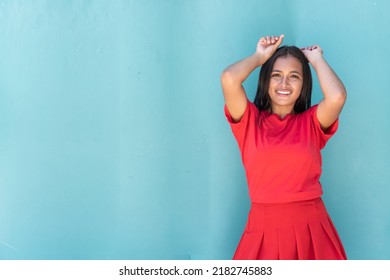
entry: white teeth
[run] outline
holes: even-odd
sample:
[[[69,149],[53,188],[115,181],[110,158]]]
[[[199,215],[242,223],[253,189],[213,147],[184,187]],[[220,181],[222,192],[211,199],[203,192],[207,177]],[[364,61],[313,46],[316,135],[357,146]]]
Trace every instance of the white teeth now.
[[[291,94],[291,92],[289,91],[277,91],[277,93],[285,95]]]

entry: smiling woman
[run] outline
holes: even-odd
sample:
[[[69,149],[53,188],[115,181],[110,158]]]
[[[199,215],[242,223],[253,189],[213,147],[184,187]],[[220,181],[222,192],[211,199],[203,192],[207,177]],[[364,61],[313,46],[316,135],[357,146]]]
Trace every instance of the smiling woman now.
[[[276,50],[273,56],[263,64],[260,73],[258,87],[254,103],[260,110],[264,110],[271,111],[283,117],[289,113],[301,113],[308,109],[311,105],[312,78],[310,68],[307,59],[300,49],[294,46],[285,46]],[[284,97],[280,105],[277,96]],[[286,94],[289,98],[285,98]],[[291,91],[291,97],[289,94]]]
[[[300,96],[301,91],[302,87],[302,66],[297,58],[290,56],[279,58],[275,63],[272,73],[269,86],[269,97],[271,100],[271,108],[272,112],[277,114],[283,117],[287,114],[294,111],[294,107],[296,102]]]
[[[296,47],[279,47],[283,40],[283,36],[262,37],[258,44],[256,53],[226,68],[223,73],[221,79],[225,102],[225,114],[239,146],[247,178],[250,198],[252,203],[244,233],[234,255],[233,259],[346,259],[345,251],[335,228],[322,201],[322,187],[320,181],[322,160],[320,151],[332,135],[336,132],[338,125],[338,117],[345,100],[345,89],[341,82],[324,60],[317,47],[312,47],[301,50]],[[257,92],[254,103],[248,100],[242,83],[258,66],[262,66],[260,74]],[[309,63],[311,62],[319,78],[325,96],[319,105],[311,106],[312,80]],[[329,88],[328,83],[334,85]]]

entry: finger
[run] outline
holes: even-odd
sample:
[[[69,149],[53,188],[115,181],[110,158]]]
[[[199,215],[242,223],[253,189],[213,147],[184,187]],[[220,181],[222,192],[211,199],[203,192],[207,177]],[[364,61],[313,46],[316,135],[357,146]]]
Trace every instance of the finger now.
[[[261,46],[266,46],[269,44],[267,42],[267,38],[265,37],[261,37],[259,43]]]
[[[299,48],[303,51],[312,51],[312,46],[308,46],[304,47]]]
[[[280,38],[281,40],[282,34],[281,37],[277,36],[272,36],[271,39],[271,43],[274,44],[279,41]]]
[[[279,37],[277,36],[275,36],[276,40],[276,46],[279,47],[283,41],[284,35],[284,34],[280,35]]]
[[[279,36],[265,36],[260,38],[259,43],[263,45],[272,45],[276,44],[280,45],[283,40],[284,36],[284,34],[283,34]]]

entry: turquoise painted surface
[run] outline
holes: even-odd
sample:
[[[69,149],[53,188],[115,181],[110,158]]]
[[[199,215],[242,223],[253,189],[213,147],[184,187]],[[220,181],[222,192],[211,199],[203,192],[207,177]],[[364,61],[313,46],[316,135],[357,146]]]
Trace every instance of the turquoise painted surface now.
[[[0,1],[0,259],[230,259],[242,232],[249,207],[244,173],[236,144],[223,114],[223,100],[218,77],[225,66],[252,53],[259,37],[265,34],[286,34],[286,43],[299,45],[320,44],[328,61],[343,80],[348,90],[348,100],[341,117],[339,131],[325,149],[322,183],[325,191],[324,199],[351,259],[390,259],[388,233],[390,229],[389,186],[390,149],[388,143],[390,137],[388,80],[389,76],[387,46],[390,42],[389,1],[336,1],[221,1],[135,1],[75,1]],[[244,83],[251,99],[254,95],[257,79],[257,71]],[[313,99],[318,102],[321,97],[316,83]]]

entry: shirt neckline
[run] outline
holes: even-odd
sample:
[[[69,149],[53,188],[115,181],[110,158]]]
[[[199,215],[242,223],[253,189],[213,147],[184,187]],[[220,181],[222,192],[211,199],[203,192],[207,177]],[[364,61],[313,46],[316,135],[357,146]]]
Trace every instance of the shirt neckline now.
[[[293,113],[290,113],[284,116],[284,118],[281,118],[278,114],[269,112],[268,111],[264,111],[266,112],[266,116],[268,117],[272,117],[278,119],[276,120],[282,121],[286,120],[292,117],[293,116],[297,115]]]

